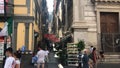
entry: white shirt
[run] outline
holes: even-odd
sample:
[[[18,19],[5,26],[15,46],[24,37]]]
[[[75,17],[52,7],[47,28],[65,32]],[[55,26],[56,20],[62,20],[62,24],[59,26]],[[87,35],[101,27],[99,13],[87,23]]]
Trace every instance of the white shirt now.
[[[46,52],[44,50],[40,50],[39,52],[38,50],[37,56],[38,58],[37,63],[45,63],[44,59],[45,61]]]
[[[6,60],[4,68],[14,68],[15,66],[15,59],[12,57],[8,57]]]
[[[19,65],[19,68],[20,68],[20,64],[20,60],[15,60],[16,64]]]
[[[48,49],[46,52],[45,50],[45,54],[47,57],[49,53]]]
[[[20,64],[20,60],[16,60],[16,62],[15,60],[16,64]]]
[[[90,52],[92,53],[93,52],[93,48],[94,47],[90,48]]]

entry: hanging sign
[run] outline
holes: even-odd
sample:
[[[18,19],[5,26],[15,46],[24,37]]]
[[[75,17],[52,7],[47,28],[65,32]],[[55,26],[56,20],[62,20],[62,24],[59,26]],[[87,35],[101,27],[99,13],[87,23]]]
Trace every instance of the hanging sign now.
[[[0,0],[0,14],[4,14],[4,0]]]

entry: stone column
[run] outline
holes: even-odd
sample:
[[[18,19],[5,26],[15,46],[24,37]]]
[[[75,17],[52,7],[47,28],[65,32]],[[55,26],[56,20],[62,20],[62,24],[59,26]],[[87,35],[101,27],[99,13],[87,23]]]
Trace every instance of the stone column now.
[[[73,18],[74,22],[77,21],[79,21],[79,15],[80,17],[79,12],[79,0],[73,0]]]
[[[18,22],[14,22],[13,25],[13,30],[12,41],[12,45],[13,51],[16,51],[17,47],[17,34],[18,26]]]
[[[82,21],[84,20],[84,0],[73,0],[73,14],[74,18],[73,18],[75,22]]]
[[[86,22],[85,21],[84,10],[85,4],[85,0],[73,0],[73,26],[72,26],[74,29],[74,42],[76,43],[79,41],[77,40],[82,40],[87,41],[88,37],[87,30],[88,30],[88,26]]]
[[[25,42],[26,50],[29,50],[29,25],[30,27],[29,23],[25,23]]]
[[[85,1],[83,0],[79,0],[79,6],[78,4],[79,8],[79,19],[80,21],[84,21],[84,9]]]

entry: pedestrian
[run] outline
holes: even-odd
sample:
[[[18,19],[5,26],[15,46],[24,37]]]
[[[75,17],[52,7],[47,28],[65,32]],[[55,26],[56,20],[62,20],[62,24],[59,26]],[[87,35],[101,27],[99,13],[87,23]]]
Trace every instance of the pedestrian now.
[[[6,49],[6,58],[7,56],[5,63],[4,68],[15,68],[15,60],[13,56],[13,49],[10,47]]]
[[[90,53],[89,58],[89,62],[90,68],[96,68],[97,64],[97,61],[98,57],[96,52],[96,48],[94,46],[92,53]]]
[[[41,47],[39,47],[39,51],[37,53],[38,60],[37,61],[37,68],[41,68],[39,67],[42,66],[42,68],[44,68],[45,62],[45,57],[46,55],[44,49],[43,51]]]
[[[90,53],[94,52],[93,51],[93,48],[95,47],[91,46],[90,47]]]
[[[36,53],[33,53],[32,59],[32,63],[35,67],[36,66],[38,58],[36,55]]]
[[[49,56],[49,52],[47,48],[45,48],[45,56],[46,54],[45,59],[47,63],[49,61],[48,54]]]
[[[83,68],[89,68],[89,64],[87,63],[89,63],[88,50],[86,49],[82,50],[84,51],[83,57],[82,58]]]
[[[100,61],[104,61],[105,59],[104,55],[104,51],[102,50],[99,52],[100,56]]]
[[[18,51],[15,53],[17,53],[20,60],[21,62],[22,52],[19,48]]]
[[[18,54],[17,52],[13,54],[13,55],[15,59],[15,64],[16,62],[15,67],[16,68],[20,68],[20,62],[21,64],[20,60],[21,56],[20,58],[19,52]]]
[[[76,68],[81,68],[82,66],[82,61],[81,63],[83,55],[82,54],[80,49],[78,49],[79,53],[78,54],[78,67]]]
[[[96,68],[97,60],[96,48],[94,46],[92,54],[93,56],[93,68]]]

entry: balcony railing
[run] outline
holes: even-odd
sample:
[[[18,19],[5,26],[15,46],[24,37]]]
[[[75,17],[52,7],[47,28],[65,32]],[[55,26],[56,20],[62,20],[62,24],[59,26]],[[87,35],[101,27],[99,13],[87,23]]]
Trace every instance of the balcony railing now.
[[[6,4],[9,5],[13,5],[13,0],[6,0]]]
[[[110,2],[120,2],[120,0],[94,0],[97,2],[98,1],[103,2],[101,1]]]
[[[15,7],[9,6],[6,7],[6,12],[8,16],[13,14],[13,8]]]
[[[5,4],[6,2],[5,6],[6,4],[6,12],[7,16],[12,16],[13,14],[13,9],[14,7],[13,0],[6,0]],[[2,11],[3,11],[3,12],[0,13],[0,16],[4,16],[4,13],[3,9],[4,10],[4,5],[0,7],[2,7],[2,9],[0,9]]]
[[[108,52],[120,52],[120,33],[102,33],[100,34],[101,40],[101,46],[103,51]]]

